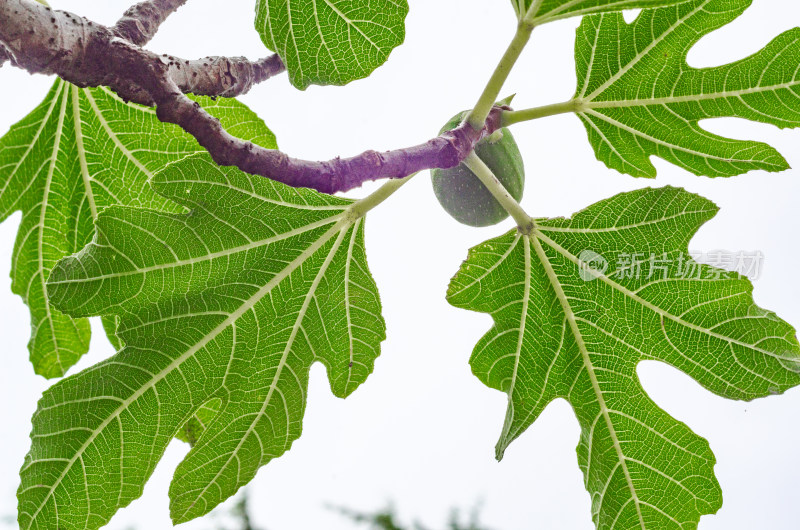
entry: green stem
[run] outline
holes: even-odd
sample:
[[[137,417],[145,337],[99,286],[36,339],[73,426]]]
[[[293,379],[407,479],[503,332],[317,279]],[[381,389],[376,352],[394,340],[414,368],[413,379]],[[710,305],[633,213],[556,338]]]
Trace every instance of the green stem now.
[[[502,115],[502,126],[507,126],[518,123],[569,112],[579,112],[581,105],[579,100],[573,99],[564,102],[538,107],[520,110],[510,111],[504,111]]]
[[[418,173],[415,173],[406,177],[397,179],[391,179],[384,184],[377,190],[368,196],[354,203],[350,206],[348,211],[353,220],[363,217],[368,212],[382,203],[409,181]]]
[[[520,22],[514,37],[475,106],[466,119],[472,128],[476,130],[481,130],[493,106],[497,100],[504,84],[524,48],[530,39],[533,27],[527,24]]]
[[[507,212],[512,216],[517,223],[519,230],[523,233],[528,234],[532,231],[534,224],[532,218],[524,211],[520,205],[510,194],[488,166],[472,151],[464,161],[464,164],[475,174]]]
[[[532,24],[544,0],[535,0],[529,9],[524,16],[522,20],[527,23]]]

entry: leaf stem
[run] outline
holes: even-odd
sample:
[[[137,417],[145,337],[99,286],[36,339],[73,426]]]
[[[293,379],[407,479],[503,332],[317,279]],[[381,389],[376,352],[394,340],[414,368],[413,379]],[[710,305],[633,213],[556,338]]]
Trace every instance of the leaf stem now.
[[[415,173],[404,178],[390,179],[377,190],[363,199],[359,200],[351,205],[348,210],[349,214],[353,220],[363,217],[368,212],[382,203],[409,181],[418,173]]]
[[[520,232],[527,234],[531,233],[534,226],[533,220],[523,209],[520,205],[510,194],[488,166],[472,151],[463,162],[481,181],[503,207],[513,218],[517,223]]]
[[[525,14],[522,19],[523,21],[529,23],[527,24],[532,24],[541,7],[543,0],[534,0],[531,6]]]
[[[493,106],[497,100],[504,84],[531,36],[533,26],[520,21],[515,35],[501,60],[498,64],[474,108],[465,119],[474,130],[481,130]]]
[[[501,118],[501,123],[503,127],[518,123],[570,112],[578,112],[581,108],[581,100],[573,99],[564,102],[526,109],[510,111],[503,111]]]

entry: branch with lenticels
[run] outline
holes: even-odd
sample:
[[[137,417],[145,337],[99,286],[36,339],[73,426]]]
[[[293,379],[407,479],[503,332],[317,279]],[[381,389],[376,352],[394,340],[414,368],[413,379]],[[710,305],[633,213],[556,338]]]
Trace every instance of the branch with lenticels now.
[[[254,62],[241,58],[218,57],[189,61],[169,56],[159,56],[140,47],[154,35],[160,24],[187,0],[151,0],[133,6],[112,29],[67,12],[53,10],[31,0],[0,0],[0,45],[4,46],[11,63],[32,73],[54,74],[78,86],[108,86],[126,100],[155,107],[160,121],[178,125],[196,138],[218,164],[235,166],[246,172],[263,176],[296,187],[309,187],[329,194],[360,187],[364,182],[387,178],[401,178],[426,169],[454,167],[464,160],[478,141],[500,128],[500,114],[508,107],[493,107],[482,130],[476,130],[466,123],[424,143],[412,147],[385,152],[367,151],[357,156],[326,161],[309,161],[292,158],[279,151],[264,148],[234,137],[227,133],[218,121],[185,95],[185,93],[230,97],[245,93],[255,84],[284,71],[285,67],[277,55]]]
[[[129,41],[134,44],[142,46],[148,42],[154,37],[162,23],[181,6],[185,4],[187,0],[148,0],[136,4],[127,10],[111,30],[116,35]]]
[[[184,93],[221,97],[234,97],[248,92],[252,86],[283,72],[285,68],[280,58],[276,54],[254,62],[242,57],[209,57],[199,60],[188,61],[167,55],[162,55],[160,59],[168,65],[170,76]],[[143,46],[153,38],[161,25],[168,17],[187,2],[187,0],[149,0],[136,4],[127,10],[116,24],[110,30],[117,36],[139,46]],[[152,104],[152,100],[142,93],[137,102],[145,104]]]

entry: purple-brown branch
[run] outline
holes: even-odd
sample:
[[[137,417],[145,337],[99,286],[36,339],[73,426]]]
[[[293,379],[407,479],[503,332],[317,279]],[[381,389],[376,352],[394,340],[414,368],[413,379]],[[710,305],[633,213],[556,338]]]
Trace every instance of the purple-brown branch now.
[[[172,56],[165,55],[161,56],[162,61],[168,64],[170,77],[174,80],[182,92],[217,97],[234,97],[248,92],[252,86],[283,72],[285,68],[277,53],[253,63],[244,57],[207,57],[203,59],[189,61]],[[153,38],[162,23],[179,8],[185,4],[187,0],[147,0],[129,8],[111,30],[116,35],[138,46],[143,46]],[[144,104],[152,104],[153,100],[145,94],[140,94],[131,100]]]
[[[185,4],[187,0],[148,0],[136,4],[127,10],[112,29],[114,34],[129,41],[134,44],[141,46],[150,41],[154,36],[163,22],[180,7]]]
[[[169,68],[168,75],[176,84],[182,92],[217,97],[235,97],[248,92],[253,86],[285,71],[285,67],[277,53],[254,62],[242,57],[208,57],[197,60],[184,60],[171,56],[161,56],[162,62],[166,63]]]
[[[1,0],[0,5],[0,44],[5,45],[14,64],[33,73],[55,74],[77,86],[109,86],[124,98],[143,104],[154,105],[161,121],[178,125],[196,138],[218,164],[236,166],[244,171],[273,179],[295,187],[308,187],[327,193],[345,191],[361,186],[364,182],[386,178],[401,178],[426,169],[454,167],[463,161],[478,141],[500,128],[500,115],[503,108],[495,107],[480,131],[464,124],[420,145],[386,152],[367,151],[355,157],[325,161],[309,161],[292,158],[279,151],[264,148],[234,137],[226,132],[219,121],[186,96],[184,92],[231,96],[243,93],[254,84],[283,71],[284,65],[276,55],[254,63],[242,58],[212,58],[190,61],[157,55],[141,48],[137,43],[150,38],[165,17],[186,1],[175,0],[143,2],[127,11],[123,20],[139,20],[138,24],[129,22],[111,29],[70,13],[52,10],[30,0]]]
[[[140,87],[136,79],[120,75],[104,65],[106,49],[112,40],[122,40],[113,30],[67,12],[52,10],[35,2],[24,0],[3,0],[0,4],[0,44],[8,43],[8,55],[12,63],[33,73],[55,74],[79,86],[109,86],[126,100],[149,106],[154,105],[155,99]],[[212,57],[191,61],[167,55],[161,56],[142,50],[143,60],[164,62],[168,74],[174,80],[181,91],[200,95],[233,97],[246,93],[252,86],[284,71],[284,66],[276,54],[254,63],[243,57]],[[133,8],[126,12],[126,20],[131,20]],[[22,43],[33,48],[24,50]],[[154,28],[152,22],[146,27]]]

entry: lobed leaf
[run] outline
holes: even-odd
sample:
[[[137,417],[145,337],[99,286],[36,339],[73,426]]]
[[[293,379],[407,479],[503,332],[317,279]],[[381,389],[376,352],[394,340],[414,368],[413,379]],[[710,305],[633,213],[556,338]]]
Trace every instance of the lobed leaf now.
[[[300,89],[305,89],[312,84],[323,85],[344,85],[354,80],[366,77],[386,61],[392,50],[403,42],[405,37],[405,18],[408,12],[407,0],[294,0],[290,2],[282,0],[257,0],[255,25],[266,47],[279,54],[287,68],[292,85]]]
[[[54,264],[63,257],[75,252],[89,242],[94,232],[94,220],[102,209],[115,203],[178,212],[180,207],[153,192],[146,183],[153,173],[170,162],[202,149],[193,138],[175,126],[161,123],[150,108],[125,103],[106,88],[80,88],[58,79],[41,105],[11,129],[0,141],[0,222],[19,209],[23,214],[12,262],[12,290],[28,304],[31,314],[32,335],[29,345],[31,361],[37,374],[50,378],[62,376],[88,349],[90,332],[87,320],[70,318],[50,306],[44,284]],[[251,111],[235,100],[195,98],[211,113],[219,118],[232,134],[240,135],[266,147],[276,148],[275,137]],[[113,343],[113,325],[106,321],[106,328]]]
[[[510,0],[520,20],[525,20],[535,25],[539,25],[561,19],[592,14],[642,8],[651,8],[676,4],[687,0]]]
[[[52,271],[47,288],[55,306],[73,316],[116,315],[124,348],[113,357],[56,384],[45,392],[33,420],[32,446],[21,472],[19,522],[21,528],[100,528],[119,509],[141,495],[145,482],[176,433],[194,445],[177,470],[170,489],[172,519],[176,524],[203,515],[251,480],[261,466],[284,453],[301,433],[310,365],[318,361],[326,366],[334,395],[345,398],[369,376],[385,333],[377,289],[367,267],[364,245],[364,221],[349,212],[353,201],[286,186],[230,167],[220,168],[204,153],[173,163],[153,178],[154,191],[190,209],[186,215],[116,206],[99,213],[95,240],[76,255],[63,259]]]
[[[712,470],[716,460],[707,442],[651,402],[636,376],[636,365],[645,359],[666,362],[690,375],[710,391],[727,398],[747,400],[780,393],[800,383],[800,345],[791,326],[753,303],[751,282],[737,274],[698,264],[688,257],[687,245],[698,228],[715,215],[717,208],[710,200],[670,187],[626,192],[591,206],[568,219],[537,220],[532,235],[512,232],[474,247],[449,286],[447,300],[456,307],[492,314],[495,324],[476,346],[470,361],[474,374],[489,386],[509,394],[506,421],[497,448],[498,458],[555,398],[569,400],[582,427],[577,457],[592,499],[592,515],[598,529],[664,529],[695,528],[701,515],[716,512],[722,504],[721,491]]]
[[[698,175],[717,177],[738,175],[752,170],[781,171],[789,168],[784,158],[772,147],[759,142],[734,140],[709,133],[698,124],[699,120],[722,117],[738,117],[782,127],[800,127],[800,29],[796,28],[781,35],[756,54],[726,66],[698,69],[687,66],[686,55],[702,36],[733,21],[750,5],[751,0],[693,0],[670,7],[643,11],[632,24],[627,24],[620,13],[585,17],[578,30],[576,44],[579,116],[584,123],[597,157],[609,167],[637,177],[655,177],[657,171],[649,159],[653,154]]]

